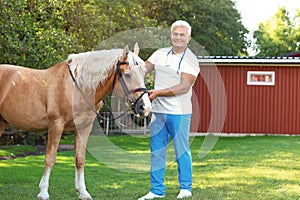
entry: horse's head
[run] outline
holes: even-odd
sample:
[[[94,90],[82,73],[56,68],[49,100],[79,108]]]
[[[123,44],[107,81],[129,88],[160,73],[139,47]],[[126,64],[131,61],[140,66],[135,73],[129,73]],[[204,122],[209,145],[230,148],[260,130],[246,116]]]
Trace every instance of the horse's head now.
[[[129,51],[128,45],[123,50],[123,54],[116,65],[116,74],[119,80],[115,84],[115,92],[117,96],[126,98],[127,102],[131,107],[135,114],[139,116],[144,117],[148,116],[151,109],[151,104],[147,90],[145,86],[144,79],[146,72],[145,63],[138,55],[139,49],[137,43],[134,48],[134,52]]]

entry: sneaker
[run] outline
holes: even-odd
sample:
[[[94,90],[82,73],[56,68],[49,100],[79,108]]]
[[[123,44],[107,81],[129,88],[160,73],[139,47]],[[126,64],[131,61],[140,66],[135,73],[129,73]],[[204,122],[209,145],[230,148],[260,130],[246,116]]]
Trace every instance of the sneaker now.
[[[149,193],[142,197],[137,200],[151,200],[157,198],[163,198],[166,196],[157,195],[151,192],[149,192]]]
[[[184,189],[181,189],[177,197],[177,199],[180,199],[192,197],[192,193],[188,190]]]

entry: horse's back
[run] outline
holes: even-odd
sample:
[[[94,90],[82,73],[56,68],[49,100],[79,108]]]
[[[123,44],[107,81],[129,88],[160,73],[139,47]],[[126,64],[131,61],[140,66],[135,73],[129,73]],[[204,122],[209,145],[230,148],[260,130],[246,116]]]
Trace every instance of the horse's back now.
[[[0,116],[9,123],[21,129],[28,130],[38,130],[47,128],[48,124],[49,101],[49,97],[52,98],[51,92],[57,92],[58,88],[62,87],[61,82],[57,78],[61,79],[58,74],[60,69],[55,70],[53,69],[42,70],[34,69],[18,66],[4,64],[0,66]]]
[[[9,93],[13,93],[17,92],[26,93],[29,86],[34,87],[35,87],[35,83],[40,80],[39,75],[42,71],[43,70],[38,70],[12,65],[3,64],[1,65],[0,66],[0,95],[1,93],[0,100],[2,96],[2,98]],[[1,99],[0,102],[1,104]]]
[[[11,65],[3,64],[1,64],[0,67],[0,86],[1,84],[0,91],[0,104],[1,102],[1,98],[3,101],[4,95],[8,92],[4,92],[7,91],[15,85],[16,84],[15,80],[16,81],[18,74],[20,74],[20,73],[23,68],[23,67]]]
[[[39,73],[40,73],[44,70],[38,70],[24,67],[20,66],[5,64],[0,64],[0,83],[8,83],[18,79],[19,78],[21,78],[21,80],[24,80],[24,78],[29,78],[30,76],[32,77]]]

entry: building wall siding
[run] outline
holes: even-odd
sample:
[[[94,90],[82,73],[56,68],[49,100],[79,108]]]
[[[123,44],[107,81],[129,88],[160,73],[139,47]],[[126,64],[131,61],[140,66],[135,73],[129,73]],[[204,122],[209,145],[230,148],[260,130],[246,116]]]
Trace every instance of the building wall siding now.
[[[218,65],[217,68],[221,76],[224,88],[219,84],[214,85],[214,81],[218,81],[214,77],[213,67],[207,65],[201,65],[201,73],[198,77],[194,87],[194,93],[199,105],[199,120],[194,120],[198,113],[194,113],[192,122],[191,131],[200,132],[246,133],[284,134],[300,134],[300,67],[296,67],[267,65],[250,65],[242,64],[236,65],[231,66],[225,65]],[[247,71],[275,71],[275,86],[251,85],[247,85]],[[224,101],[214,100],[217,99],[227,99]],[[225,98],[222,91],[225,90]]]

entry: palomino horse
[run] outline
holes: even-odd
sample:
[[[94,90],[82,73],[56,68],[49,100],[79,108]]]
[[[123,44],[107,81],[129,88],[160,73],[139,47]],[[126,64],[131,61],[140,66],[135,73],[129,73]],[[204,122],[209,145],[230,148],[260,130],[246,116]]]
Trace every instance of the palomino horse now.
[[[52,168],[56,160],[56,155],[60,139],[63,131],[73,131],[74,135],[76,171],[75,176],[75,188],[79,194],[79,199],[92,199],[86,188],[84,177],[84,166],[87,140],[90,133],[95,116],[95,112],[99,111],[102,104],[102,99],[114,90],[117,95],[121,97],[125,97],[137,115],[147,116],[151,108],[151,104],[146,91],[144,82],[144,78],[146,70],[144,61],[137,56],[138,48],[135,48],[135,53],[130,52],[127,46],[123,50],[119,49],[96,51],[70,55],[67,60],[45,70],[39,70],[9,65],[0,65],[0,136],[8,125],[12,125],[20,129],[35,131],[48,129],[48,137],[46,153],[44,163],[44,172],[39,185],[40,191],[37,198],[42,200],[49,199],[48,191],[50,174]]]

